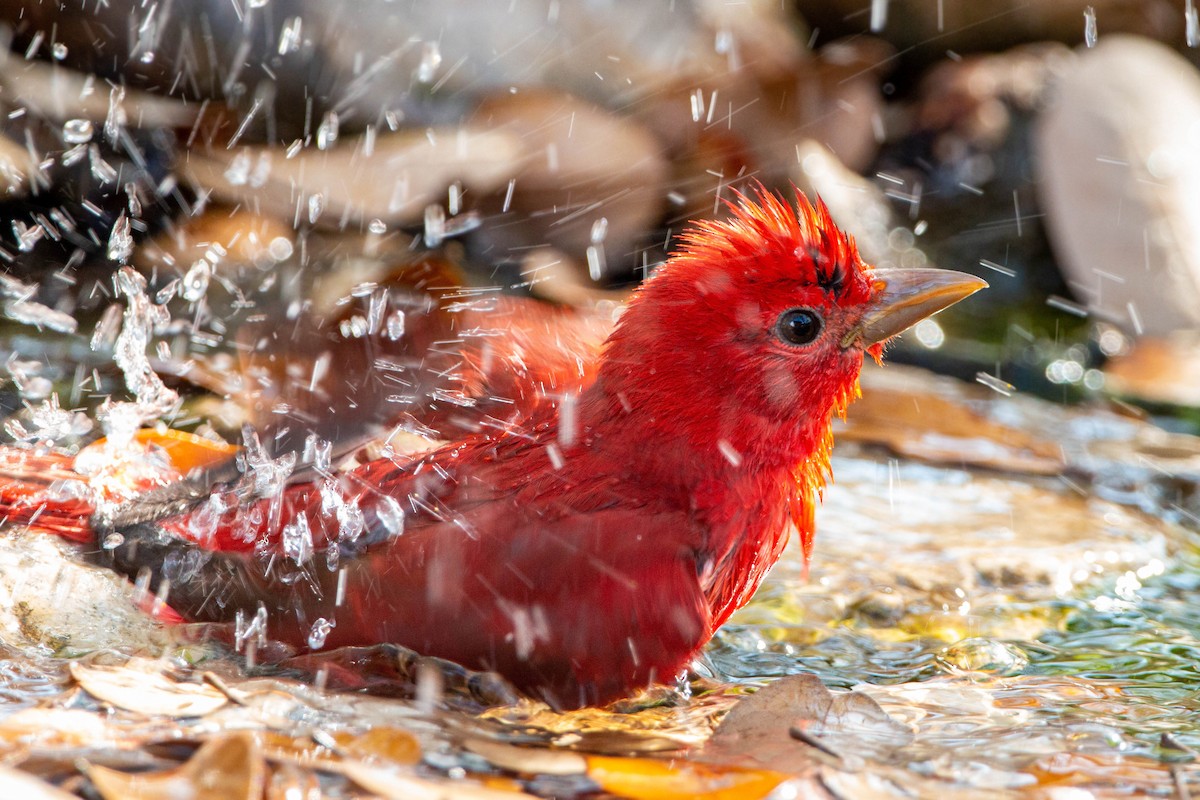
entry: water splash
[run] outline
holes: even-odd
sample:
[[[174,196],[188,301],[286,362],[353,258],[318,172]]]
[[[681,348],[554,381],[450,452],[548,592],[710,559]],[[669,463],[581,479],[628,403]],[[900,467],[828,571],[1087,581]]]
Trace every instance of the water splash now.
[[[1084,11],[1085,26],[1084,35],[1084,41],[1086,46],[1090,48],[1095,46],[1098,38],[1097,21],[1095,9],[1091,6],[1087,6]]]

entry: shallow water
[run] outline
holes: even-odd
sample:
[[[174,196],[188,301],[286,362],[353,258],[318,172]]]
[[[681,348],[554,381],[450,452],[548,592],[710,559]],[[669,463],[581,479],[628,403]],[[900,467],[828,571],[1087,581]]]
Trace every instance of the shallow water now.
[[[150,742],[241,728],[299,736],[398,725],[421,741],[421,771],[432,776],[476,775],[487,761],[464,750],[463,740],[482,731],[502,742],[628,755],[688,751],[697,759],[733,764],[743,761],[704,744],[721,718],[749,689],[786,675],[816,674],[827,687],[866,694],[912,735],[903,742],[873,743],[871,728],[850,728],[860,749],[823,776],[823,784],[855,797],[863,775],[876,775],[884,797],[903,791],[1029,790],[1170,794],[1193,776],[1192,749],[1200,747],[1198,686],[1200,557],[1192,518],[1180,502],[1188,473],[1162,467],[1190,463],[1193,441],[1176,437],[1169,448],[1151,427],[1109,414],[975,392],[916,373],[895,370],[867,375],[865,392],[883,385],[921,399],[935,394],[1040,438],[1055,430],[1065,458],[1065,477],[1025,475],[898,459],[868,444],[840,444],[833,465],[836,478],[819,513],[816,551],[807,570],[794,546],[771,574],[751,605],[739,612],[709,646],[688,691],[671,690],[606,711],[555,714],[530,703],[486,708],[464,674],[448,672],[442,679],[452,711],[434,713],[426,703],[311,690],[304,683],[342,674],[328,669],[253,680],[244,660],[217,648],[180,648],[135,614],[107,617],[105,608],[128,609],[125,584],[101,571],[79,567],[70,549],[21,536],[3,541],[0,577],[10,611],[0,633],[7,645],[0,667],[0,738],[15,747],[23,734],[4,731],[14,712],[61,708],[98,712],[106,733],[84,742],[89,757],[104,763],[161,767],[161,754]],[[71,663],[121,663],[129,653],[156,657],[166,652],[222,676],[246,696],[272,698],[190,722],[165,723],[122,711],[114,718],[76,688],[67,671]],[[50,734],[36,748],[40,774],[59,779],[81,746]],[[595,779],[525,775],[523,789],[563,797],[597,790]],[[402,674],[372,684],[392,695],[404,683]],[[1172,495],[1146,476],[1147,464],[1176,487]],[[83,595],[92,616],[61,600]],[[913,427],[911,437],[939,435],[933,420],[928,431]],[[54,591],[66,579],[72,592]]]

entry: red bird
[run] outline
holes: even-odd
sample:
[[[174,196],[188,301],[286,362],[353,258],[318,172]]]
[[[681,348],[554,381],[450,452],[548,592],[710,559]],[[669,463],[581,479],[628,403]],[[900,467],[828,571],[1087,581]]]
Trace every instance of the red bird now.
[[[474,434],[415,459],[378,461],[245,504],[219,493],[186,514],[122,530],[123,543],[107,551],[114,567],[130,573],[147,568],[171,581],[170,604],[192,620],[222,620],[266,614],[269,636],[305,648],[393,642],[473,668],[497,670],[520,688],[561,708],[601,703],[678,675],[731,613],[748,601],[795,528],[807,555],[813,532],[813,509],[830,469],[831,421],[856,396],[864,352],[879,358],[884,340],[987,285],[976,277],[940,270],[870,270],[824,208],[798,196],[798,211],[762,189],[755,200],[741,198],[728,221],[700,222],[684,235],[682,247],[636,293],[602,350],[595,378],[571,401],[543,401],[520,426]]]

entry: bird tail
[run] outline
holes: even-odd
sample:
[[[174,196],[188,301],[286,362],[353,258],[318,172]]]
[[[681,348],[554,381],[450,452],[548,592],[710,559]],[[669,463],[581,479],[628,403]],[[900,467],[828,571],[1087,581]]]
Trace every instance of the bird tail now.
[[[18,527],[37,532],[54,534],[75,542],[86,543],[93,541],[94,534],[90,521],[95,505],[87,485],[74,470],[74,456],[58,453],[0,446],[0,529]]]

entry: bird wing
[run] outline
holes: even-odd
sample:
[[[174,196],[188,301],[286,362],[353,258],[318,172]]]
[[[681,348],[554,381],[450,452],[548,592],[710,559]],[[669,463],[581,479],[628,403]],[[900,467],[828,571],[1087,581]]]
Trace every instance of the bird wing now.
[[[474,668],[499,670],[520,687],[566,708],[606,700],[656,681],[671,681],[711,633],[710,612],[698,579],[691,518],[685,511],[619,505],[577,512],[562,498],[553,505],[523,502],[519,488],[457,511],[453,519],[416,514],[402,533],[333,564],[316,553],[302,564],[278,553],[212,552],[148,526],[125,532],[125,543],[108,552],[114,567],[131,574],[149,568],[156,580],[171,579],[170,604],[192,619],[229,620],[239,612],[251,619],[259,607],[266,608],[269,636],[303,648],[392,642]],[[314,631],[328,632],[323,642],[312,645]]]

